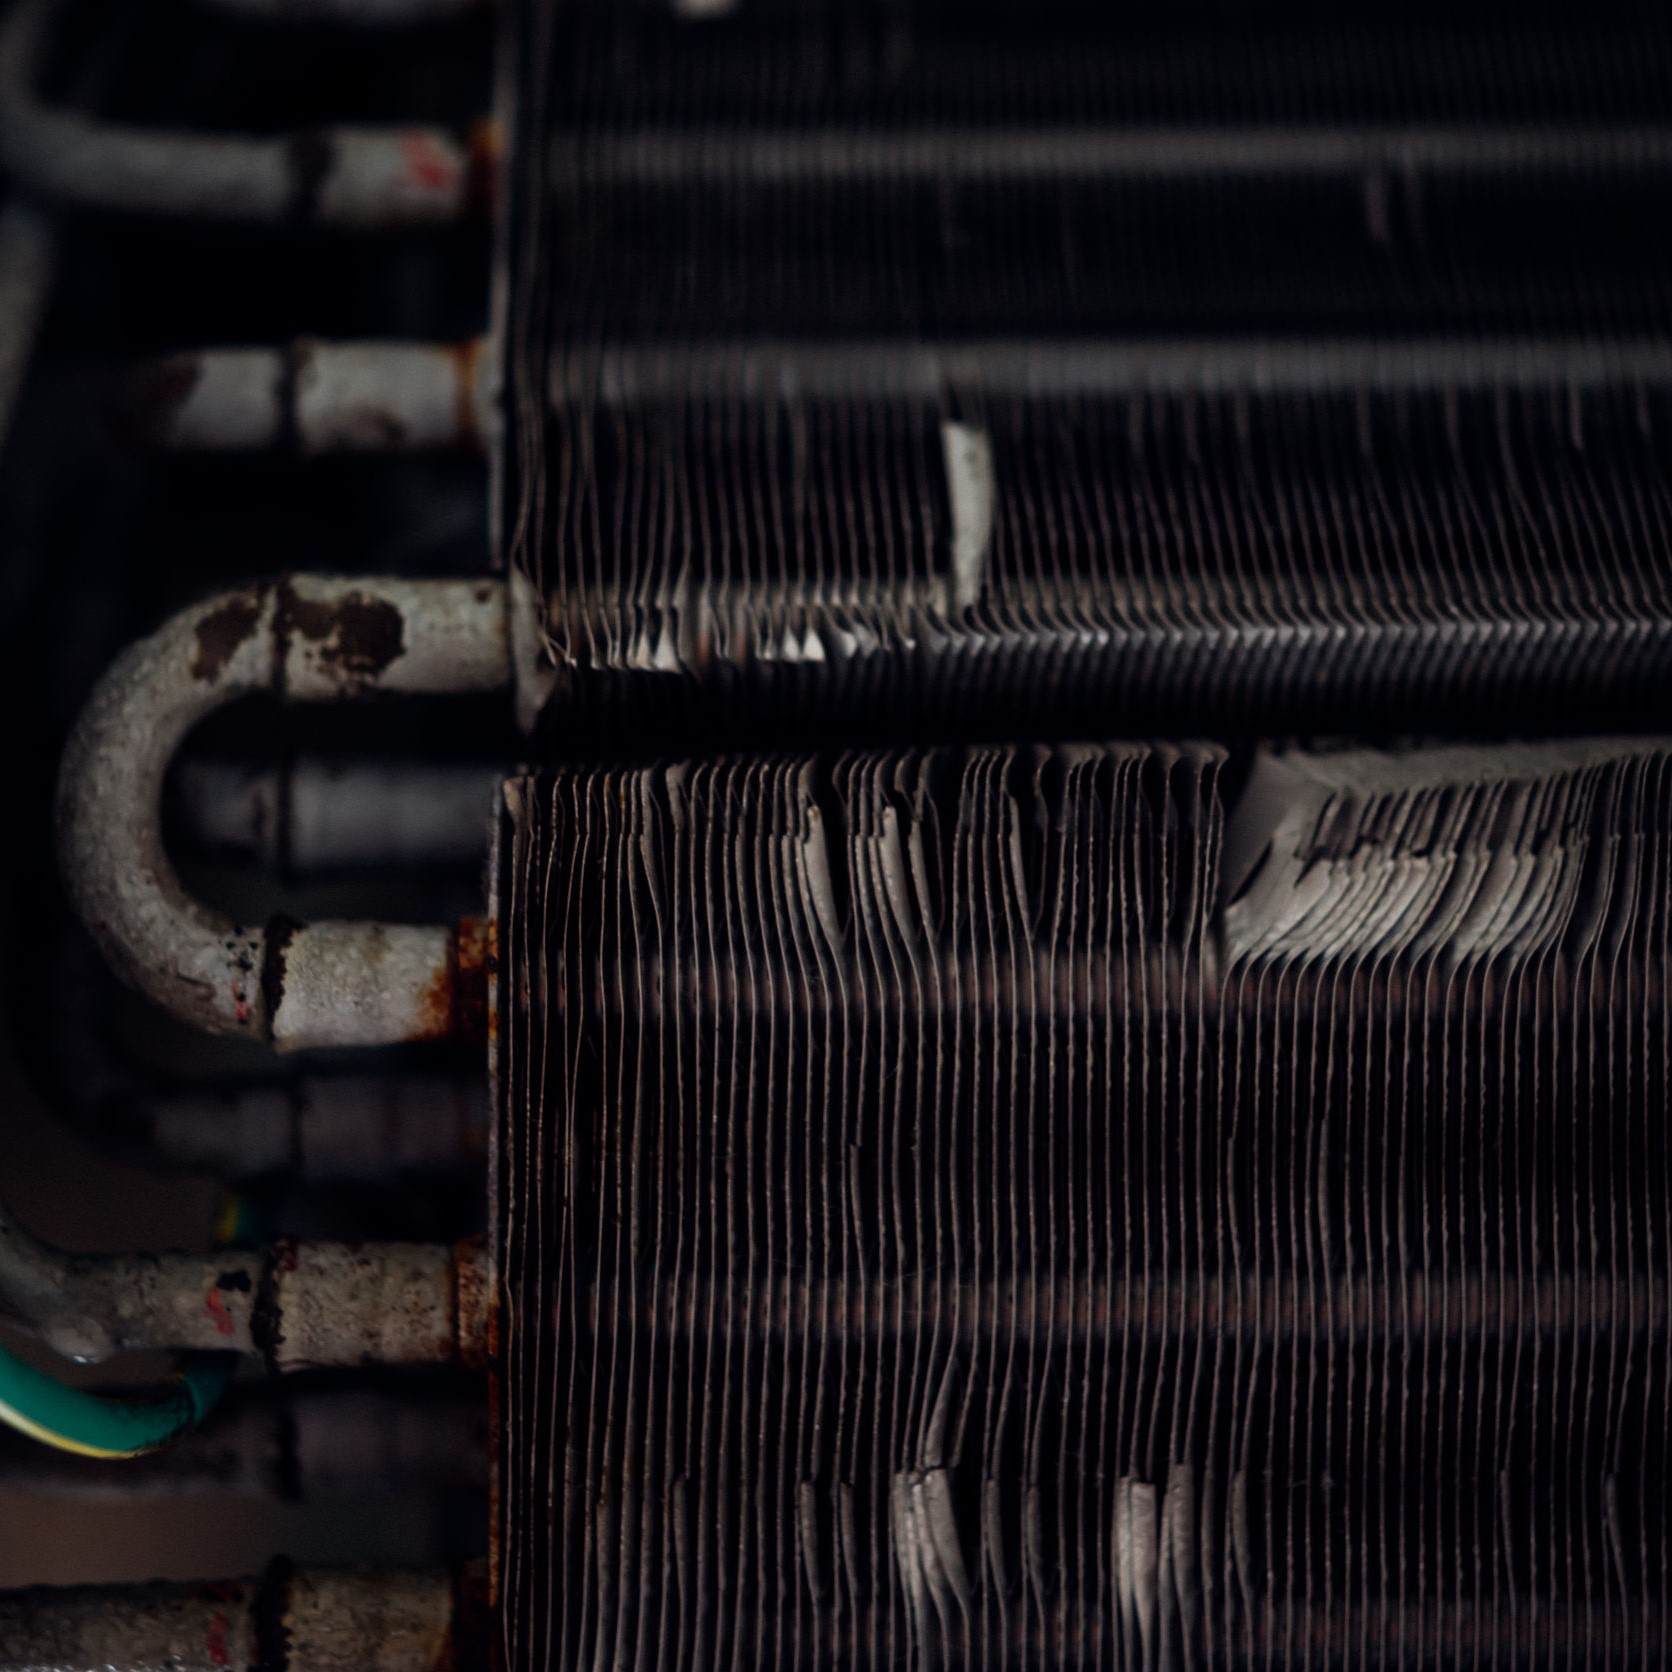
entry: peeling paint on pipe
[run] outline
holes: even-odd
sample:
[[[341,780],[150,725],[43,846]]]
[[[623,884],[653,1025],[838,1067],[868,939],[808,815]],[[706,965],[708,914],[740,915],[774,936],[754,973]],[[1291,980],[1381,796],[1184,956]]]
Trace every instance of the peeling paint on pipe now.
[[[57,817],[60,858],[71,900],[118,975],[173,1014],[207,1031],[268,1040],[281,1050],[466,1037],[479,1007],[472,995],[474,942],[451,927],[352,923],[240,925],[210,910],[186,893],[162,849],[160,794],[169,763],[184,735],[207,714],[241,696],[263,693],[291,701],[336,702],[382,693],[462,693],[507,690],[511,679],[503,585],[495,581],[420,581],[294,577],[231,591],[187,609],[117,660],[90,698],[66,749],[60,778]]]
[[[0,30],[0,158],[18,182],[42,197],[88,208],[245,222],[288,222],[360,227],[454,222],[482,207],[496,146],[488,123],[466,138],[433,127],[336,127],[270,138],[184,134],[99,121],[43,102],[34,89],[36,68],[53,14],[53,0],[18,0]]]
[[[497,409],[497,365],[480,339],[453,344],[299,341],[289,346],[195,350],[157,358],[136,368],[127,381],[124,405],[131,426],[142,439],[173,451],[244,452],[292,448],[306,457],[347,452],[485,451],[492,441]]]

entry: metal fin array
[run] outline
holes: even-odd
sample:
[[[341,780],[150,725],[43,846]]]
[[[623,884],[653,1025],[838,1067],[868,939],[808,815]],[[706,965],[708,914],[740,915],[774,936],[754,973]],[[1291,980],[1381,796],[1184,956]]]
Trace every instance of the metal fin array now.
[[[1191,326],[1247,330],[1643,328],[1668,318],[1661,236],[1646,222],[1665,206],[1672,155],[1664,125],[1672,34],[1647,6],[1600,7],[1580,21],[1569,8],[1454,5],[1442,24],[1404,8],[1356,7],[1351,21],[1302,5],[1174,7],[1123,17],[1095,5],[1006,8],[915,4],[735,5],[695,26],[672,12],[575,0],[563,7],[528,7],[523,97],[544,146],[518,156],[525,320],[541,340],[734,334],[1105,330],[1124,334]]]
[[[665,367],[654,398],[573,400],[543,503],[566,573],[549,622],[570,660],[684,702],[707,681],[736,699],[780,699],[785,714],[1016,716],[1062,725],[1112,710],[1129,726],[1444,723],[1460,704],[1523,724],[1622,726],[1672,692],[1672,585],[1662,556],[1672,532],[1672,479],[1664,467],[1672,418],[1665,391],[1603,359],[1590,388],[1559,377],[1517,389],[1484,368],[1475,387],[1413,387],[1399,356],[1319,358],[1287,389],[1254,388],[1255,365],[1235,389],[1146,388],[1154,370],[1118,360],[1104,368],[1124,389],[1023,392],[981,386],[978,352],[927,390],[888,398],[793,388],[794,360],[764,356],[753,385],[700,396],[667,392],[678,371]],[[1049,360],[1040,369],[1089,381],[1101,368]],[[1028,379],[1026,356],[1005,377]]]
[[[1509,750],[1228,756],[1200,746],[936,749],[564,771],[511,785],[505,873],[508,995],[500,1234],[506,1298],[501,1530],[508,1667],[1628,1664],[1667,1652],[1672,1361],[1667,952],[1672,925],[1672,748],[1652,741]]]
[[[740,6],[697,20],[632,8],[528,4],[518,10],[521,110],[510,234],[505,562],[525,577],[567,721],[590,699],[639,724],[807,729],[836,742],[1006,716],[1025,729],[1151,728],[1379,724],[1412,730],[1461,704],[1486,723],[1609,729],[1667,690],[1665,331],[1672,322],[1672,130],[1664,108],[1672,30],[1643,7],[1398,10],[1329,22],[1307,7],[1164,9],[831,4]]]

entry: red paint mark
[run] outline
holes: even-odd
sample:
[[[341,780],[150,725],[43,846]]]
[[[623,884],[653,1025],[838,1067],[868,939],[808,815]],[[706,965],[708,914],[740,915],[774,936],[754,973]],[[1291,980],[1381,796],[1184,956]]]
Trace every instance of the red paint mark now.
[[[402,149],[409,171],[416,182],[425,189],[438,192],[449,190],[455,185],[458,172],[457,164],[441,147],[432,134],[420,130],[406,134],[402,140]]]
[[[241,983],[235,978],[231,983],[231,992],[234,1003],[236,1021],[241,1024],[248,1023],[250,1016],[250,1007]]]
[[[210,1660],[218,1667],[230,1667],[230,1657],[227,1641],[227,1620],[225,1614],[217,1613],[210,1620],[206,1640],[206,1647]]]
[[[218,1289],[209,1292],[206,1302],[206,1310],[214,1321],[217,1332],[223,1336],[233,1336],[236,1332],[236,1324]]]

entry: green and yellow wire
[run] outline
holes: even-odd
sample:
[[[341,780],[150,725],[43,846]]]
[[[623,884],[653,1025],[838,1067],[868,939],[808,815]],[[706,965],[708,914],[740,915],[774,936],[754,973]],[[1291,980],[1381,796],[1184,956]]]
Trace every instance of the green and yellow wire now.
[[[147,1395],[115,1396],[70,1386],[42,1371],[0,1342],[0,1423],[57,1450],[96,1459],[125,1459],[159,1450],[200,1425],[222,1397],[238,1366],[237,1354],[192,1354],[161,1390]],[[229,1191],[218,1219],[216,1241],[222,1247],[241,1241],[250,1228],[247,1202]]]
[[[237,1367],[236,1354],[195,1354],[160,1392],[146,1396],[118,1397],[72,1387],[36,1368],[6,1346],[0,1344],[0,1422],[57,1450],[98,1459],[132,1458],[161,1448],[198,1426],[220,1400]]]

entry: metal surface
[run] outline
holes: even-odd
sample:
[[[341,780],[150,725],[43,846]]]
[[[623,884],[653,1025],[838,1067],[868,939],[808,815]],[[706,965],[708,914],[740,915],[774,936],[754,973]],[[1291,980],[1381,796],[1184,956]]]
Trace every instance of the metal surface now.
[[[769,23],[746,7],[735,22],[710,31],[647,18],[639,31],[527,26],[518,67],[539,138],[516,163],[519,235],[540,247],[512,273],[519,292],[512,340],[566,340],[576,318],[603,336],[907,335],[1001,337],[1028,330],[1071,337],[1504,334],[1656,333],[1667,306],[1654,253],[1632,230],[1672,199],[1672,144],[1653,87],[1667,60],[1667,34],[1640,11],[1637,29],[1598,19],[1589,39],[1547,15],[1518,31],[1513,53],[1471,18],[1441,44],[1420,25],[1402,35],[1363,15],[1288,19],[1288,28],[1198,27],[1172,15],[1144,29],[1087,11],[959,23],[912,9],[889,46],[856,33],[833,75],[815,24]]]
[[[249,1352],[253,1348],[252,1324],[265,1262],[260,1253],[116,1255],[90,1256],[61,1253],[30,1235],[4,1212],[0,1212],[0,1316],[66,1357],[89,1363],[127,1349],[161,1346]]]
[[[57,1500],[96,1503],[206,1496],[267,1497],[299,1501],[335,1499],[432,1486],[480,1487],[486,1479],[486,1400],[484,1390],[412,1390],[396,1387],[318,1387],[304,1381],[241,1391],[230,1394],[207,1426],[146,1457],[107,1464],[50,1450],[20,1436],[0,1432],[0,1485]]]
[[[279,1563],[262,1580],[190,1585],[41,1590],[0,1595],[0,1672],[253,1672],[257,1668],[283,1667],[289,1672],[453,1672],[460,1582],[446,1573],[296,1570]]]
[[[1672,198],[1672,135],[1661,96],[1672,32],[1644,11],[1503,20],[1476,8],[1436,21],[1292,11],[1280,29],[1241,20],[914,6],[848,32],[818,8],[747,9],[700,27],[671,13],[513,6],[510,66],[526,136],[513,160],[504,301],[508,410],[498,555],[544,598],[545,650],[568,710],[598,710],[641,744],[697,753],[719,735],[747,746],[928,736],[1104,736],[1108,730],[1211,736],[1366,731],[1625,727],[1665,707],[1672,619],[1657,532],[1666,515],[1667,286],[1657,239]]]
[[[71,899],[119,975],[175,1014],[209,1031],[269,1040],[280,1049],[466,1037],[480,1012],[481,932],[370,923],[238,925],[213,913],[186,894],[163,851],[159,813],[164,776],[180,740],[204,716],[240,696],[263,693],[289,701],[334,702],[378,694],[485,692],[509,687],[510,676],[504,589],[499,583],[297,577],[231,591],[186,610],[117,660],[90,699],[65,751],[58,801],[59,852]]]
[[[384,1364],[478,1363],[484,1349],[479,1301],[484,1254],[478,1238],[457,1245],[280,1242],[264,1250],[187,1253],[71,1255],[45,1245],[0,1210],[0,1317],[69,1359],[94,1363],[128,1350],[220,1351],[258,1356],[277,1371]]]
[[[478,340],[454,344],[344,343],[303,340],[284,348],[209,349],[171,355],[138,367],[129,380],[127,409],[144,438],[175,451],[237,452],[288,447],[305,456],[344,452],[451,450],[483,451],[492,443],[497,409],[497,361]]]
[[[982,356],[909,359],[894,375],[904,392],[843,391],[833,355],[801,385],[794,355],[744,349],[715,385],[682,395],[679,359],[558,351],[537,396],[549,404],[507,456],[529,462],[505,554],[544,599],[541,624],[569,706],[593,702],[645,736],[696,752],[715,733],[778,744],[822,725],[868,740],[905,734],[1101,736],[1110,725],[1222,736],[1365,727],[1445,733],[1466,713],[1477,728],[1632,728],[1665,704],[1672,604],[1655,531],[1672,502],[1659,439],[1672,417],[1660,358],[1574,354],[1572,379],[1554,351],[1500,381],[1492,353],[1460,354],[1452,376],[1432,343],[1411,363],[1388,351],[1111,352],[1074,384],[1064,360],[1045,352],[1036,387],[1025,355],[994,367],[1020,387],[984,386]],[[609,371],[636,362],[649,387],[641,399],[609,384]],[[934,380],[957,365],[969,385]],[[1415,388],[1419,365],[1443,374]]]
[[[477,1245],[332,1244],[303,1242],[280,1245],[270,1253],[264,1272],[260,1308],[252,1323],[252,1342],[278,1371],[358,1365],[453,1363],[462,1358],[460,1284],[473,1281],[481,1253]]]
[[[486,129],[466,139],[425,125],[405,128],[338,127],[275,138],[218,137],[123,126],[52,106],[41,99],[33,85],[45,33],[54,19],[54,0],[18,0],[0,27],[0,156],[15,179],[38,196],[78,207],[249,222],[315,222],[347,228],[452,222],[481,208],[492,141]]]
[[[506,1666],[810,1664],[1469,1664],[1473,1655],[1635,1665],[1664,1640],[1672,1531],[1664,1485],[1672,1361],[1666,1046],[1672,1035],[1672,744],[1630,737],[1526,748],[1251,752],[1141,743],[866,749],[571,767],[507,785],[505,1066],[496,1162],[506,1415],[498,1455]],[[701,1004],[672,1003],[698,969]]]

